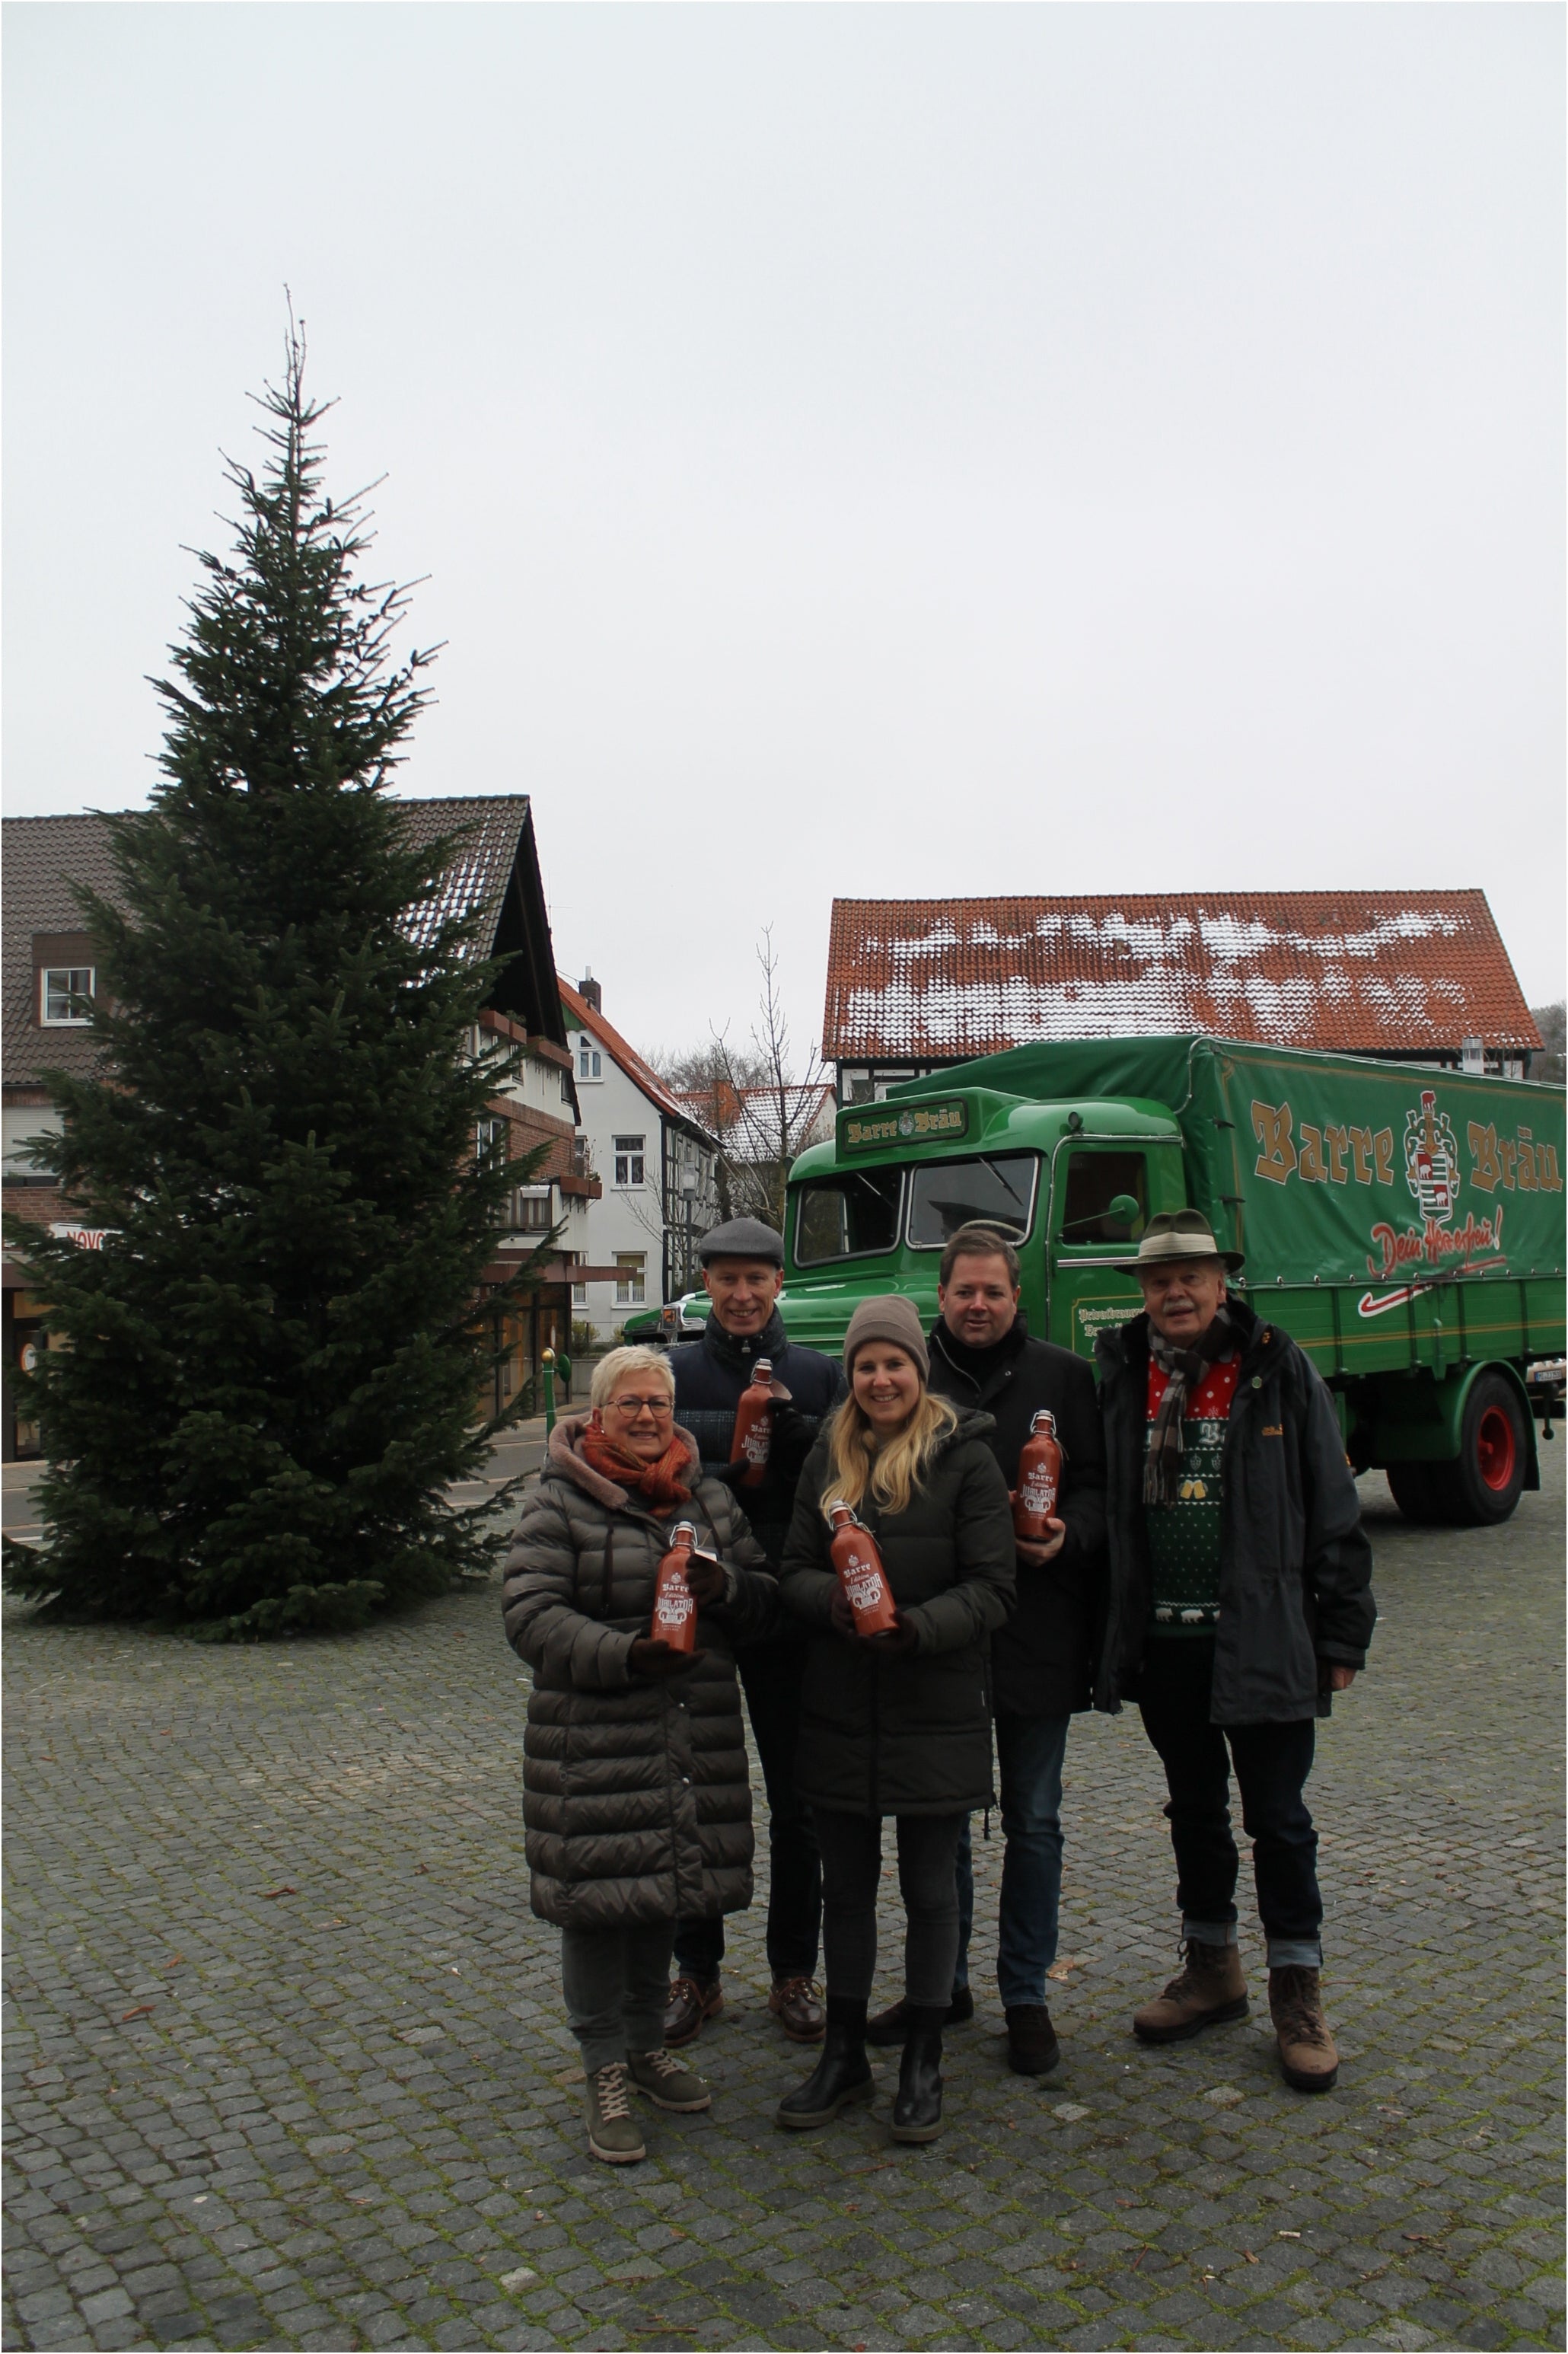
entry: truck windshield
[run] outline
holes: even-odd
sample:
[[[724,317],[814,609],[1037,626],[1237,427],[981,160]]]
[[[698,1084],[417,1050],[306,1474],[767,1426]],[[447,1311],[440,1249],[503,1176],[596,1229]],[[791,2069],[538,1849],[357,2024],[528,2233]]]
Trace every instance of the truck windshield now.
[[[1030,1228],[1039,1161],[1033,1153],[1012,1153],[918,1164],[913,1170],[908,1242],[915,1248],[941,1248],[959,1226],[975,1220],[1001,1229],[1013,1242],[1023,1240]]]
[[[897,1242],[904,1172],[894,1167],[843,1172],[800,1186],[796,1212],[795,1258],[800,1267],[893,1249]]]

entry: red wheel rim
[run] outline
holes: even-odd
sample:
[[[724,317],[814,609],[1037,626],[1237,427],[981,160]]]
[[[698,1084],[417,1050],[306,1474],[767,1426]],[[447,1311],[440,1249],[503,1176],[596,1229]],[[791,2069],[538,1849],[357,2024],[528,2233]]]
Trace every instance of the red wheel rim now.
[[[1493,1490],[1505,1490],[1511,1482],[1516,1464],[1517,1446],[1511,1417],[1502,1409],[1494,1405],[1481,1415],[1477,1435],[1478,1464],[1483,1482]]]

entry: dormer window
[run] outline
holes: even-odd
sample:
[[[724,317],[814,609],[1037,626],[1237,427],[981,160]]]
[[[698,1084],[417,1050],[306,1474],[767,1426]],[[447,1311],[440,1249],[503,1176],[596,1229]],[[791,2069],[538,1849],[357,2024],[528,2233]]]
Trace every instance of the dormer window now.
[[[602,1079],[602,1064],[600,1052],[587,1034],[579,1034],[577,1040],[577,1075],[579,1081]]]
[[[85,1026],[91,1018],[85,1002],[94,995],[95,972],[92,967],[45,967],[40,970],[41,1026]]]

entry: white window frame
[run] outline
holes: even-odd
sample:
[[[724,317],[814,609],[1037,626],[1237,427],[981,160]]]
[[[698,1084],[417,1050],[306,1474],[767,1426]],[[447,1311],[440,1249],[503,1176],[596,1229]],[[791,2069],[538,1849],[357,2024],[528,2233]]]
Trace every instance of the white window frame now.
[[[58,993],[66,1003],[73,997],[95,995],[96,973],[94,967],[54,967],[39,968],[39,1027],[87,1026],[91,1017],[81,1013],[52,1013],[48,1011],[51,981],[63,981],[65,985]],[[79,985],[85,979],[85,988]]]
[[[619,1271],[615,1285],[615,1304],[619,1307],[633,1307],[646,1304],[646,1272],[647,1254],[616,1252],[615,1263]]]
[[[601,1053],[588,1034],[578,1034],[577,1041],[577,1077],[579,1083],[601,1083],[603,1076]]]
[[[646,1186],[646,1131],[641,1135],[616,1135],[612,1137],[612,1150],[615,1172],[614,1190],[644,1190]]]

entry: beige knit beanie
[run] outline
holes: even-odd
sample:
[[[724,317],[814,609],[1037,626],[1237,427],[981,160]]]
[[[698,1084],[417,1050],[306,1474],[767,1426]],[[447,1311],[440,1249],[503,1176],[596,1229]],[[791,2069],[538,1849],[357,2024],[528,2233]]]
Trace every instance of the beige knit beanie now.
[[[914,1303],[903,1295],[890,1295],[863,1301],[853,1313],[844,1339],[842,1357],[846,1376],[852,1373],[854,1356],[859,1347],[874,1341],[885,1341],[906,1352],[918,1367],[923,1384],[928,1380],[929,1360],[926,1336]]]

